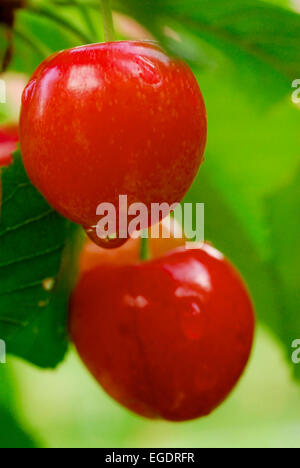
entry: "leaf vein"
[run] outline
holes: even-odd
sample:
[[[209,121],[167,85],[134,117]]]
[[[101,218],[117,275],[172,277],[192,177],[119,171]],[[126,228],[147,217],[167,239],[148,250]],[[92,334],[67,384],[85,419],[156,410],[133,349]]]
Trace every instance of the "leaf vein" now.
[[[64,247],[65,244],[61,244],[59,245],[45,250],[34,254],[35,255],[30,255],[22,257],[9,261],[1,263],[0,264],[0,268],[4,268],[27,261],[28,261],[42,257],[57,252],[61,251]]]
[[[13,319],[9,317],[4,316],[0,316],[0,323],[2,323],[15,326],[17,327],[21,327],[23,328],[27,326],[28,324],[28,322],[22,321],[17,319]]]
[[[43,284],[44,278],[43,280],[39,280],[34,282],[23,285],[13,289],[0,292],[0,297],[9,295],[13,294],[17,292],[24,291],[24,290],[34,288]]]
[[[22,184],[18,184],[16,188],[10,193],[10,195],[5,198],[2,203],[2,207],[8,202],[13,199],[16,194],[21,190],[28,187],[32,187],[33,188],[32,184],[28,182]]]
[[[0,238],[9,233],[15,231],[24,227],[25,226],[32,224],[41,220],[52,214],[56,212],[52,209],[50,209],[40,215],[35,217],[36,218],[30,218],[27,220],[17,225],[10,227],[8,227],[0,233]]]

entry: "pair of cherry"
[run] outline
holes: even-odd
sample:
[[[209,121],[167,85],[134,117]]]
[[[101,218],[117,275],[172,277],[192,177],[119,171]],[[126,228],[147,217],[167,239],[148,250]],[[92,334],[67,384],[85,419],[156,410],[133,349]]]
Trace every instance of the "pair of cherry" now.
[[[128,194],[128,203],[142,202],[149,208],[152,203],[177,203],[183,198],[203,161],[207,129],[205,105],[196,79],[186,64],[169,57],[155,44],[136,42],[121,42],[86,46],[61,52],[42,63],[32,77],[23,94],[20,130],[20,139],[24,165],[32,182],[58,212],[91,231],[97,223],[97,205],[106,202],[118,206],[118,195]],[[254,316],[251,301],[239,274],[221,254],[208,244],[188,250],[182,246],[148,262],[141,262],[127,254],[130,242],[119,250],[108,255],[99,249],[82,273],[71,302],[70,325],[72,338],[85,364],[107,392],[122,404],[141,415],[179,421],[206,415],[222,402],[237,382],[248,360],[253,338]],[[160,246],[166,252],[170,246],[166,240],[160,240]]]

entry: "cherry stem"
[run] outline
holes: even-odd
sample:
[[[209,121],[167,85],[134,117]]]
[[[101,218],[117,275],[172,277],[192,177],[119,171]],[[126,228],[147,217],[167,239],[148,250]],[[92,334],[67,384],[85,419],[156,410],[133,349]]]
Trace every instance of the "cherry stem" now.
[[[113,21],[112,11],[110,5],[110,0],[101,0],[101,6],[104,25],[104,33],[106,42],[113,42],[115,39],[115,35]]]
[[[150,259],[151,258],[150,251],[149,241],[148,237],[143,237],[142,235],[141,239],[140,256],[140,260],[142,261],[146,261]]]

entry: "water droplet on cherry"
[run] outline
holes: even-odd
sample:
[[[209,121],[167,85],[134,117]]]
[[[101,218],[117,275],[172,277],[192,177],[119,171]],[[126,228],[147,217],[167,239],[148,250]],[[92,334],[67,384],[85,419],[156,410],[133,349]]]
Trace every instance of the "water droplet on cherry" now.
[[[95,228],[84,228],[85,231],[88,237],[97,245],[102,248],[107,249],[114,249],[119,248],[125,244],[128,240],[128,238],[111,237],[103,238],[98,237],[97,233]]]
[[[199,340],[203,336],[205,329],[206,324],[205,323],[205,316],[201,310],[196,302],[190,302],[187,306],[181,318],[181,323],[184,334],[189,340]]]

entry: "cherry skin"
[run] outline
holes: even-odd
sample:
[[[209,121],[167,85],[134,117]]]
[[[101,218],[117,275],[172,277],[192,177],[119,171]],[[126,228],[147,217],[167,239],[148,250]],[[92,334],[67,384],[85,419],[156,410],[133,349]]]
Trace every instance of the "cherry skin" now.
[[[21,148],[25,167],[32,182],[56,210],[71,220],[88,228],[97,225],[99,218],[96,213],[97,206],[103,202],[119,207],[119,195],[127,195],[129,205],[135,202],[144,203],[149,209],[151,203],[175,203],[181,200],[189,188],[203,160],[207,132],[206,109],[199,86],[190,68],[184,62],[168,57],[156,44],[125,41],[112,43],[94,44],[60,52],[44,61],[34,73],[23,93],[20,127]]]
[[[18,136],[18,131],[17,126],[14,125],[10,126],[0,127],[0,167],[7,166],[12,163],[12,155],[15,150],[16,152],[19,137]]]
[[[0,127],[0,215],[1,217],[2,197],[2,189],[1,168],[4,167],[9,166],[12,162],[13,159],[12,156],[15,150],[16,152],[19,137],[18,136],[18,128],[14,125],[9,126]]]
[[[75,291],[71,303],[70,328],[72,338],[83,361],[106,392],[125,407],[145,417],[158,418],[174,421],[184,421],[208,415],[223,401],[235,386],[247,363],[252,346],[254,330],[254,311],[248,292],[236,270],[221,254],[208,244],[203,244],[201,248],[192,250],[179,248],[154,261],[128,266],[99,266],[83,274]]]

